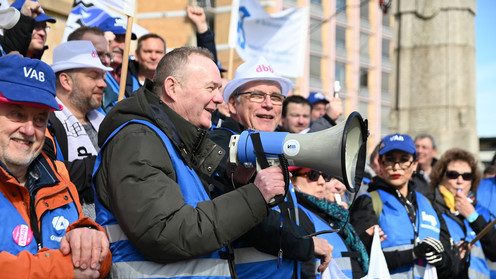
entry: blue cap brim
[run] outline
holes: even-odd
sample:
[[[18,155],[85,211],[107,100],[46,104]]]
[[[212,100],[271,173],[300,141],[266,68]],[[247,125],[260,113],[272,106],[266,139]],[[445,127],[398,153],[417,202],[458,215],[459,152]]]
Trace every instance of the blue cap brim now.
[[[43,89],[30,87],[10,82],[0,81],[1,94],[10,101],[14,102],[25,103],[29,103],[38,104],[57,111],[61,110],[61,109],[53,94],[48,91]]]
[[[56,19],[52,17],[47,16],[47,15],[43,13],[41,14],[37,17],[36,17],[35,21],[37,22],[41,22],[46,21],[52,23],[56,23]]]

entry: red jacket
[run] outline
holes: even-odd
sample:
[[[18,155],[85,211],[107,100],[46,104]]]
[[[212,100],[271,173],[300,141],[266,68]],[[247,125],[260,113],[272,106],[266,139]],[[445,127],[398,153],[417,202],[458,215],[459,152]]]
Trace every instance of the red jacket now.
[[[73,263],[72,265],[71,255],[64,256],[59,249],[53,249],[43,248],[33,255],[30,251],[25,250],[15,255],[5,251],[0,251],[0,269],[3,277],[8,278],[74,278]],[[35,211],[38,218],[38,228],[42,230],[40,223],[41,217],[47,211],[72,203],[76,205],[79,216],[78,220],[68,226],[67,231],[82,226],[92,226],[103,232],[104,230],[97,223],[90,219],[83,216],[76,187],[70,181],[67,170],[62,162],[56,161],[52,161],[43,153],[39,155],[40,161],[46,162],[51,169],[46,172],[53,174],[59,182],[52,186],[41,187],[37,192],[35,200]],[[3,194],[19,212],[26,223],[33,230],[30,225],[30,194],[27,188],[19,184],[16,178],[7,171],[3,165],[0,165],[0,190]],[[111,258],[110,250],[108,256],[102,264],[100,270],[100,277],[104,278],[110,270]],[[12,235],[6,235],[10,232],[4,232],[0,237],[8,237],[12,238]]]

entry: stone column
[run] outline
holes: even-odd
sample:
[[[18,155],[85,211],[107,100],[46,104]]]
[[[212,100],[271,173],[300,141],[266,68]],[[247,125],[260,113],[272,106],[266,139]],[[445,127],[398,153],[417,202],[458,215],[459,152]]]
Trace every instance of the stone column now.
[[[436,139],[441,153],[452,147],[460,147],[477,154],[479,150],[478,138],[476,129],[475,36],[475,24],[476,0],[394,0],[393,11],[395,16],[394,39],[393,99],[390,118],[390,131],[406,133],[412,136],[422,133],[431,133]]]

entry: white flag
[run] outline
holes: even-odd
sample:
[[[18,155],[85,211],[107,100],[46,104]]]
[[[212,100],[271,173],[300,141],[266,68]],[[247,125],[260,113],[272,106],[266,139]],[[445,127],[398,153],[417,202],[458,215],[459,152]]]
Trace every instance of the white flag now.
[[[391,277],[387,265],[384,254],[382,250],[381,245],[378,226],[375,226],[374,231],[373,240],[370,254],[370,258],[368,274],[361,279],[390,279]]]
[[[245,61],[264,56],[274,68],[277,73],[289,77],[301,77],[303,74],[303,64],[308,31],[309,14],[308,7],[287,9],[270,16],[263,8],[257,0],[240,0],[238,12],[236,50],[239,56]]]
[[[106,7],[107,2],[119,2],[119,0],[106,1],[98,0],[75,0],[71,12],[68,17],[63,37],[62,42],[66,41],[69,34],[81,26],[98,26],[101,22],[110,17],[120,17],[127,23],[127,19],[123,15]],[[139,37],[145,34],[149,33],[146,29],[134,23],[131,31]]]
[[[134,16],[135,8],[135,0],[105,0],[105,4],[114,9],[129,16]]]

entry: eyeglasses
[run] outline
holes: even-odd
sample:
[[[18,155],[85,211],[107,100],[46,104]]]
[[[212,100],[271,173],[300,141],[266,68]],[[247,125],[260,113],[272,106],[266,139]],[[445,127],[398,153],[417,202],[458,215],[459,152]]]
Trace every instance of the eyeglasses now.
[[[273,105],[282,105],[282,104],[286,97],[282,94],[274,93],[269,94],[261,91],[252,91],[248,92],[242,92],[237,94],[237,96],[240,95],[245,95],[249,94],[249,100],[252,102],[261,103],[265,101],[267,95],[269,95],[271,101]]]
[[[309,171],[304,173],[297,174],[300,175],[307,176],[309,180],[314,181],[318,181],[318,180],[321,174],[322,176],[326,182],[329,182],[332,178],[332,177],[320,171],[312,170]]]
[[[385,158],[383,161],[383,166],[384,164],[385,168],[393,168],[394,166],[394,165],[398,164],[399,168],[405,170],[407,169],[413,164],[414,160],[410,161],[410,159],[401,159],[398,161],[394,161],[393,159],[389,158]]]
[[[98,53],[98,55],[101,60],[105,60],[107,58],[111,60],[112,61],[114,57],[114,55],[110,53]]]
[[[446,171],[445,174],[448,179],[458,179],[459,176],[462,176],[463,180],[468,181],[474,180],[473,179],[474,177],[472,172],[460,173],[459,173],[456,171]]]
[[[46,22],[42,21],[44,22],[36,22],[34,28],[34,30],[45,30],[45,31],[47,34],[50,30],[50,26],[48,26]]]

